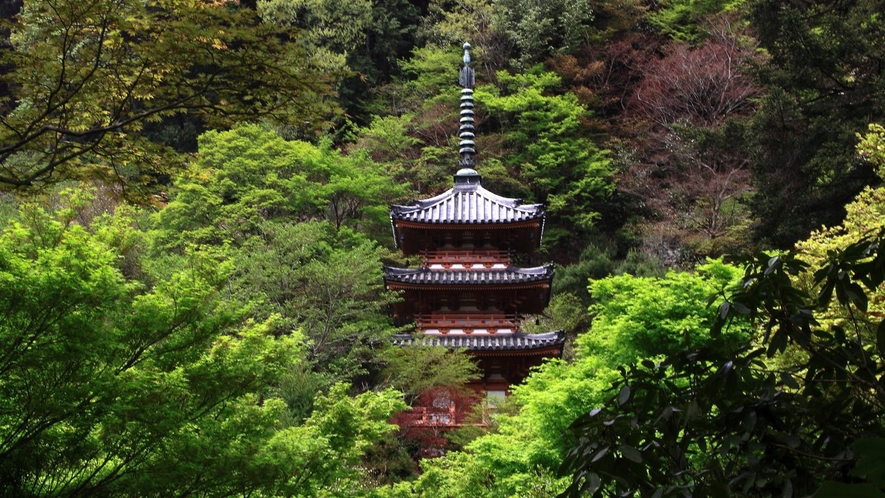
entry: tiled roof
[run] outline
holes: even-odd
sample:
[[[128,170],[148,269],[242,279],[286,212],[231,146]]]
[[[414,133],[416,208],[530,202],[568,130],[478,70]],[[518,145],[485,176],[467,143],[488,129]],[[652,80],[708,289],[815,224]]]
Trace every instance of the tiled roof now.
[[[384,267],[384,280],[405,283],[450,285],[479,284],[506,284],[539,282],[551,279],[553,275],[554,265],[549,264],[543,266],[527,268],[513,267],[502,269],[466,269],[446,270],[423,268],[408,269],[404,268]]]
[[[452,349],[465,348],[471,351],[529,351],[561,346],[565,340],[565,335],[561,330],[542,334],[528,334],[518,333],[503,335],[448,335],[415,337],[409,334],[397,334],[393,336],[393,343],[397,346],[417,345],[428,346],[442,346]]]
[[[442,194],[428,199],[414,201],[411,205],[392,205],[390,215],[392,221],[400,220],[413,222],[439,224],[443,223],[480,224],[510,223],[544,218],[545,210],[543,204],[523,204],[522,200],[502,197],[483,188],[479,183],[479,176],[471,170],[461,170],[473,172],[471,176],[466,175],[456,176],[455,186]]]

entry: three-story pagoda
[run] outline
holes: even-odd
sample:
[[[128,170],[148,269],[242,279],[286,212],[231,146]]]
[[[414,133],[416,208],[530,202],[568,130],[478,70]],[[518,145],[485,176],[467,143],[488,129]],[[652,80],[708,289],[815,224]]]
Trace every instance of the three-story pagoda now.
[[[521,382],[532,367],[540,364],[544,358],[561,356],[564,339],[562,332],[527,334],[520,331],[524,315],[540,314],[549,303],[554,270],[552,265],[523,267],[518,264],[529,260],[542,241],[546,211],[542,204],[524,204],[521,200],[499,196],[481,187],[481,176],[475,169],[473,70],[470,66],[469,44],[465,44],[464,65],[461,71],[460,169],[454,176],[454,187],[442,194],[407,205],[391,205],[390,217],[396,245],[406,256],[421,255],[423,262],[419,268],[385,268],[385,285],[389,290],[403,291],[403,300],[394,307],[395,318],[401,323],[414,321],[418,335],[396,335],[394,341],[399,346],[433,345],[465,349],[477,358],[483,376],[469,386],[490,395],[505,395],[511,385]]]

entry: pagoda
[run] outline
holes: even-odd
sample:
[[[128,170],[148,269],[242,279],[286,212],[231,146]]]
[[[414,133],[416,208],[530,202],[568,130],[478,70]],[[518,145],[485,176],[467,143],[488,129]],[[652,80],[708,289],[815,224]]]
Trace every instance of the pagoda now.
[[[393,341],[398,346],[440,346],[465,349],[477,359],[482,376],[468,386],[491,397],[509,394],[510,386],[521,382],[533,367],[541,364],[544,358],[560,357],[565,335],[560,331],[541,334],[528,334],[520,331],[524,316],[541,313],[549,303],[554,269],[552,264],[523,267],[520,263],[529,262],[542,240],[546,212],[542,204],[524,204],[520,199],[502,197],[487,190],[481,184],[482,177],[475,169],[474,72],[470,65],[470,44],[464,44],[464,66],[460,72],[461,95],[459,165],[452,188],[442,194],[407,205],[391,205],[390,218],[396,246],[405,256],[420,256],[423,262],[419,268],[385,267],[384,278],[386,289],[402,292],[403,300],[394,306],[394,319],[401,324],[415,322],[416,334],[398,334]]]

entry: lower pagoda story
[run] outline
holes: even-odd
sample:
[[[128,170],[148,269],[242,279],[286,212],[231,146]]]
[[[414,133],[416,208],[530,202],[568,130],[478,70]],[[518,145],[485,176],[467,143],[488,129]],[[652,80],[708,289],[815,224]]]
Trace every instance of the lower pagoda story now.
[[[482,376],[468,383],[467,387],[481,395],[489,397],[504,397],[509,395],[511,386],[521,383],[529,374],[531,369],[541,365],[546,358],[557,358],[561,356],[564,342],[564,334],[561,330],[542,334],[525,334],[518,332],[508,334],[486,335],[453,335],[449,336],[435,335],[416,336],[409,334],[396,334],[393,339],[394,345],[403,347],[442,346],[451,349],[464,349],[476,358]]]

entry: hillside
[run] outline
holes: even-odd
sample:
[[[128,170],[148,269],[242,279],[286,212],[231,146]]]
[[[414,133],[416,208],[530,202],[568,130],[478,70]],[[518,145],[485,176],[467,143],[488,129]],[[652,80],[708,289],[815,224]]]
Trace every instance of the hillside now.
[[[4,5],[0,76],[0,496],[560,496],[831,496],[881,496],[885,398],[885,252],[881,250],[885,152],[885,7],[879,1],[499,0],[242,0],[45,0]],[[392,421],[429,389],[457,389],[477,371],[463,351],[393,348],[390,337],[412,329],[395,326],[390,312],[399,295],[384,290],[381,267],[418,265],[395,251],[388,208],[450,189],[458,164],[458,76],[464,42],[471,42],[476,73],[476,165],[486,189],[547,207],[543,244],[529,264],[554,263],[553,299],[545,314],[525,320],[528,332],[566,331],[564,359],[546,362],[492,412],[490,425],[431,437],[446,455],[416,462],[427,437],[400,430]]]

